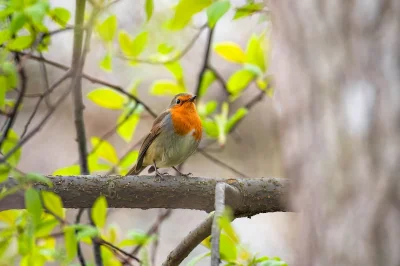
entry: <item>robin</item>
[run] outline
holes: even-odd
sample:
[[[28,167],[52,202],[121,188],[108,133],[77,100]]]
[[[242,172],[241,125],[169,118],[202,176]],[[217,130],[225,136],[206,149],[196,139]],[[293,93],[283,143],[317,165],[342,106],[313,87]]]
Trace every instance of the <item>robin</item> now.
[[[179,165],[195,152],[198,146],[202,136],[202,124],[195,105],[196,95],[192,95],[187,93],[180,93],[175,96],[171,102],[169,108],[160,114],[153,123],[151,131],[146,137],[141,146],[136,164],[132,168],[127,175],[138,175],[145,168],[151,165],[148,172],[151,173],[155,171],[156,176],[166,175],[159,172],[157,168],[166,168],[173,167],[179,174],[187,176],[192,173],[182,174],[175,166]]]

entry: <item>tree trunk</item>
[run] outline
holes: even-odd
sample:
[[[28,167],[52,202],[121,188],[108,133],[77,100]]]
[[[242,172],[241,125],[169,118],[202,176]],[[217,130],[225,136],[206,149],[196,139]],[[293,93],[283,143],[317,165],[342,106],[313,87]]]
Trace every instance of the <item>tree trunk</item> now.
[[[367,0],[314,0],[292,1],[279,0],[269,2],[273,19],[274,64],[278,100],[281,106],[280,125],[285,175],[293,180],[291,201],[295,208],[301,210],[303,219],[298,234],[296,265],[342,265],[385,266],[400,265],[400,188],[399,183],[400,160],[400,0],[371,1]]]

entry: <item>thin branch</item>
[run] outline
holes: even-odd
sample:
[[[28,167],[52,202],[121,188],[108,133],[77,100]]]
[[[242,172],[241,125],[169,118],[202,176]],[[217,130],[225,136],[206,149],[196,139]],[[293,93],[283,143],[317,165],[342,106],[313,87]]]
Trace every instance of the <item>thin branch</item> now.
[[[97,239],[96,242],[100,244],[108,247],[121,253],[130,259],[132,259],[140,263],[142,262],[138,259],[138,258],[131,254],[123,250],[109,242],[108,242],[103,239]]]
[[[48,76],[47,68],[46,64],[42,61],[39,62],[41,69],[42,74],[43,72],[44,90],[44,94],[46,94],[46,96],[44,98],[46,104],[49,109],[51,106],[50,94],[49,92],[50,88]],[[40,58],[44,59],[43,58],[43,54],[41,51],[39,54]]]
[[[199,73],[198,78],[197,85],[195,91],[195,95],[198,95],[199,97],[199,94],[203,80],[203,78],[207,69],[208,63],[209,65],[211,47],[214,28],[209,28],[208,34],[207,36],[207,40],[205,53],[203,59],[203,63]]]
[[[193,249],[197,246],[206,238],[211,234],[211,230],[214,214],[212,214],[205,220],[193,230],[175,247],[173,251],[171,251],[166,260],[161,266],[172,266],[179,265],[190,253]]]
[[[5,130],[1,132],[3,133],[2,134],[0,138],[0,150],[5,140],[8,136],[8,134],[13,126],[17,118],[19,109],[23,101],[24,95],[26,91],[27,83],[27,78],[26,73],[24,68],[23,67],[19,69],[20,80],[21,86],[21,91],[18,96],[14,106],[6,123]],[[20,62],[19,55],[15,55],[17,63],[18,62]]]
[[[197,152],[201,154],[215,164],[216,164],[222,167],[223,168],[227,169],[232,172],[242,177],[249,178],[247,175],[234,168],[228,164],[222,161],[216,157],[208,153],[202,149],[198,149]]]
[[[155,118],[157,115],[151,108],[137,97],[127,92],[121,87],[117,85],[111,83],[94,77],[84,73],[83,72],[82,77],[93,83],[95,83],[103,85],[115,90],[125,95],[132,100],[133,100],[142,105],[145,109],[150,115]],[[42,61],[48,64],[63,70],[67,70],[70,68],[67,66],[51,60],[45,59],[43,60],[39,57],[33,55],[29,58],[38,61]],[[19,54],[23,55],[27,53],[19,52]]]
[[[50,87],[48,89],[45,93],[41,94],[41,95],[31,115],[28,119],[27,123],[25,124],[24,129],[20,137],[21,138],[23,138],[25,135],[27,131],[29,126],[33,120],[33,119],[37,112],[42,101],[46,96],[46,94],[48,94],[52,92],[55,89],[62,84],[62,82],[66,80],[69,77],[70,73],[71,72],[66,72],[63,76]],[[50,108],[52,107],[51,105]]]

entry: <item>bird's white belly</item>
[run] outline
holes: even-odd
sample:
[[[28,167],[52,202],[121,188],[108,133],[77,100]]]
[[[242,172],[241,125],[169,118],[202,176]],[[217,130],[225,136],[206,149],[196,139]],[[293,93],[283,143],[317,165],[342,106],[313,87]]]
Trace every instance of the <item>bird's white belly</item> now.
[[[158,168],[165,168],[178,165],[182,163],[191,155],[192,155],[197,148],[199,143],[194,137],[193,134],[194,130],[183,136],[180,136],[174,133],[170,133],[164,132],[158,136],[156,141],[150,146],[148,152],[153,153],[157,156],[154,156]],[[148,164],[152,164],[152,162],[148,162]]]

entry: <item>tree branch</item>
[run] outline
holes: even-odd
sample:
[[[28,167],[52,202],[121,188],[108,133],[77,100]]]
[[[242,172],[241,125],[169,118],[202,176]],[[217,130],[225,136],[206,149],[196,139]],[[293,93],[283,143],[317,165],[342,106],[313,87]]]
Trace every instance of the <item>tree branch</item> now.
[[[211,230],[214,214],[212,214],[185,237],[174,249],[168,256],[166,260],[161,266],[172,266],[179,265],[190,253],[193,249],[197,246],[206,238],[211,234]]]
[[[99,195],[104,195],[107,199],[109,208],[135,208],[146,209],[155,208],[178,209],[190,209],[201,210],[209,212],[214,210],[215,187],[217,182],[225,182],[237,188],[241,195],[241,200],[237,202],[227,197],[226,201],[234,210],[236,215],[245,216],[268,212],[288,211],[285,199],[289,185],[289,180],[281,178],[267,178],[233,179],[197,177],[167,176],[162,179],[154,176],[129,176],[125,177],[115,176],[104,176],[95,175],[91,176],[48,176],[54,185],[52,189],[43,184],[33,183],[34,187],[40,190],[53,191],[61,197],[65,208],[89,208]],[[24,199],[23,194],[16,193],[7,197],[9,204],[0,204],[0,210],[24,208]],[[4,188],[12,188],[19,184],[15,179],[11,178],[0,184],[0,191]]]

